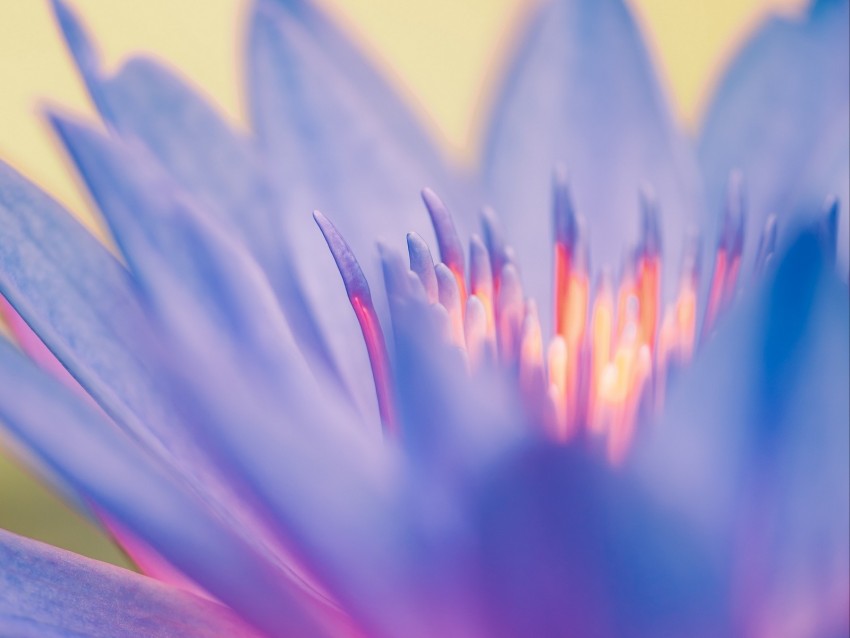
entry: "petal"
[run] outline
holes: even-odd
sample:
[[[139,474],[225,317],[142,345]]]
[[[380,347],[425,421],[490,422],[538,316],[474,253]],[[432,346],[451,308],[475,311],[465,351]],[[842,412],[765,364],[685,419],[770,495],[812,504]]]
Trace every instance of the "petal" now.
[[[850,559],[850,417],[845,392],[850,380],[850,307],[847,287],[834,278],[826,251],[816,233],[807,231],[800,235],[783,257],[771,282],[719,324],[715,336],[671,393],[665,415],[656,432],[636,454],[636,465],[658,498],[688,517],[731,558],[740,628],[744,635],[840,635],[847,630],[850,577],[845,566]]]
[[[485,596],[484,608],[489,627],[484,635],[497,637],[528,636],[575,636],[669,638],[684,636],[703,637],[729,635],[726,583],[723,565],[714,564],[708,547],[692,534],[687,523],[664,509],[654,506],[628,475],[611,473],[602,460],[589,458],[583,450],[546,444],[518,451],[490,473],[473,505],[481,548],[479,584]]]
[[[17,443],[24,447],[74,491],[123,527],[129,529],[183,573],[271,635],[321,635],[312,619],[305,615],[305,601],[267,560],[244,540],[237,536],[187,492],[171,473],[145,456],[122,434],[69,390],[37,368],[4,340],[0,340],[0,419]]]
[[[70,373],[109,414],[152,449],[162,446],[149,429],[168,422],[166,407],[156,394],[150,372],[145,366],[146,354],[137,348],[147,326],[126,271],[93,236],[56,203],[6,165],[0,163],[0,284],[0,292]],[[167,437],[167,432],[162,430],[157,434]]]
[[[657,195],[664,232],[663,240],[672,264],[678,263],[686,229],[697,219],[696,170],[687,148],[675,129],[637,27],[621,0],[551,0],[535,15],[528,28],[497,101],[487,140],[484,176],[506,228],[508,241],[515,245],[531,297],[540,304],[542,320],[549,321],[551,289],[550,177],[560,163],[568,170],[578,212],[586,218],[592,257],[598,265],[616,266],[637,241],[640,220],[639,189],[646,183]]]
[[[326,497],[310,497],[304,486],[312,480],[316,467],[336,468],[340,473],[347,462],[333,457],[334,452],[348,457],[357,446],[375,444],[348,399],[308,369],[262,272],[247,252],[198,209],[140,149],[65,121],[55,120],[111,226],[143,291],[160,341],[152,351],[158,354],[163,383],[168,386],[180,422],[201,450],[184,462],[199,491],[215,505],[223,506],[226,519],[266,551],[297,585],[338,615],[339,611],[317,583],[315,564],[303,569],[304,560],[286,549],[293,544],[287,533],[253,497],[246,497],[241,491],[247,484],[260,493],[288,494],[287,506],[302,516],[305,502],[311,519],[325,514],[313,511],[315,502],[324,502]],[[283,477],[277,468],[253,486],[262,458],[286,465]],[[315,424],[321,404],[335,416],[324,429]],[[319,438],[312,449],[299,440],[305,428]],[[319,458],[306,466],[303,459],[318,454]],[[333,460],[321,461],[324,447]],[[357,444],[348,440],[354,435],[362,438]],[[247,445],[251,455],[238,455]],[[290,485],[296,492],[288,493],[282,486]],[[322,529],[340,529],[338,523]],[[282,430],[290,431],[281,441]]]
[[[224,606],[186,593],[123,569],[88,559],[0,530],[0,631],[3,635],[44,638],[74,635],[102,638],[141,635],[154,637],[197,638],[223,636],[259,636]]]
[[[204,214],[198,203],[179,188],[161,168],[143,149],[103,135],[61,117],[53,117],[53,123],[70,152],[106,220],[147,301],[156,300],[160,305],[170,302],[161,298],[159,282],[163,276],[178,282],[212,314],[248,342],[253,339],[270,343],[292,340],[288,327],[265,278],[248,252],[208,215]]]
[[[441,165],[443,160],[433,141],[400,96],[351,40],[313,0],[275,0],[275,3],[293,16],[313,40],[321,44],[322,50],[343,76],[351,79],[361,99],[368,103],[369,110],[377,114],[382,124],[390,130],[389,137],[400,141],[411,153],[435,166]]]
[[[104,79],[99,71],[96,54],[79,20],[61,0],[53,0],[57,17],[82,75],[103,118],[126,138],[141,141],[177,184],[202,204],[203,208],[245,244],[265,270],[303,347],[327,373],[335,373],[335,367],[326,342],[307,300],[299,272],[281,225],[265,170],[247,141],[237,136],[214,109],[186,84],[167,69],[150,60],[135,58],[127,62],[116,76]]]
[[[422,146],[422,137],[401,108],[380,105],[387,88],[376,89],[376,78],[363,80],[365,66],[343,63],[336,45],[317,38],[303,23],[300,12],[260,0],[252,17],[248,56],[252,121],[262,150],[273,175],[285,223],[297,261],[309,276],[309,293],[349,383],[356,386],[357,396],[370,396],[368,363],[361,347],[351,352],[351,344],[357,344],[359,329],[339,287],[326,284],[336,279],[334,265],[310,216],[311,211],[318,208],[330,216],[353,249],[369,281],[379,281],[381,271],[375,242],[379,236],[401,247],[408,231],[413,231],[430,240],[434,236],[417,195],[423,186],[434,186],[452,203],[458,202],[454,184],[432,151]],[[374,299],[380,316],[386,318],[386,303],[381,293]]]
[[[842,197],[840,252],[846,270],[848,247],[848,187],[837,179],[846,176],[850,145],[847,123],[850,116],[850,35],[847,0],[825,0],[813,3],[807,15],[798,21],[776,17],[767,21],[734,60],[720,83],[703,124],[699,144],[699,157],[706,184],[709,205],[706,210],[708,228],[717,227],[726,181],[731,170],[741,169],[747,181],[750,206],[746,235],[748,246],[754,247],[768,215],[774,213],[782,217],[815,211],[828,196]]]
[[[238,336],[230,333],[198,308],[192,297],[179,297],[180,290],[162,279],[162,293],[180,302],[157,306],[157,316],[168,354],[166,377],[180,411],[189,422],[202,425],[206,442],[220,466],[237,479],[246,501],[259,509],[274,532],[274,540],[289,548],[298,577],[310,588],[316,582],[361,623],[384,622],[383,614],[392,615],[382,602],[398,587],[399,551],[388,503],[394,482],[388,451],[347,412],[347,407],[328,394],[298,364],[293,354],[268,359],[258,355],[256,350],[242,347]]]
[[[9,168],[0,173],[0,218],[5,226],[0,238],[0,253],[3,259],[0,275],[0,291],[71,374],[109,416],[145,450],[176,471],[187,486],[203,498],[207,504],[248,534],[260,534],[260,525],[246,516],[244,504],[204,450],[203,438],[180,418],[164,387],[156,354],[158,342],[132,288],[127,273],[107,251],[61,208]],[[136,166],[138,174],[144,174],[143,164]]]

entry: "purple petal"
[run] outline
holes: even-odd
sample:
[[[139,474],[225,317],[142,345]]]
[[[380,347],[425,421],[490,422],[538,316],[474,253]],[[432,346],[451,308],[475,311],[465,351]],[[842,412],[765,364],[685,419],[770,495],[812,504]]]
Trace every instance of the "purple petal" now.
[[[735,582],[735,602],[743,634],[778,635],[792,627],[794,635],[840,635],[847,630],[850,577],[845,567],[850,559],[850,413],[845,395],[850,379],[850,308],[847,287],[832,274],[827,251],[815,232],[806,231],[796,239],[779,263],[771,282],[719,323],[716,334],[672,392],[659,429],[637,451],[636,464],[657,497],[686,516],[728,556]]]
[[[0,292],[73,376],[112,417],[152,448],[159,446],[148,428],[167,421],[167,408],[157,396],[144,351],[138,348],[147,327],[127,273],[102,245],[62,208],[6,165],[0,163],[0,274]]]
[[[310,275],[310,294],[339,359],[347,355],[345,378],[358,387],[360,397],[370,389],[362,383],[367,377],[368,364],[360,352],[346,353],[346,344],[357,342],[358,327],[339,288],[326,283],[335,280],[334,266],[309,215],[318,208],[331,217],[352,248],[369,281],[380,281],[380,267],[375,242],[379,236],[400,248],[408,231],[417,232],[429,241],[434,236],[417,195],[423,186],[432,185],[454,204],[457,192],[447,172],[413,126],[396,99],[384,106],[381,102],[387,88],[379,89],[376,78],[362,81],[365,66],[345,62],[333,42],[316,38],[303,21],[307,5],[299,3],[299,10],[260,0],[252,19],[249,47],[249,72],[252,119],[259,143],[273,173],[296,259]],[[375,303],[382,320],[386,315],[386,303],[380,290],[375,290]],[[315,26],[315,13],[308,23]]]
[[[143,635],[153,638],[213,638],[219,636],[259,636],[226,607],[162,584],[156,581],[110,565],[91,560],[0,530],[0,635],[47,638],[73,635],[94,638],[112,638]]]
[[[123,527],[130,530],[183,573],[239,612],[242,616],[271,635],[321,636],[312,619],[306,615],[307,599],[269,560],[232,531],[184,489],[181,482],[169,471],[136,448],[124,435],[57,381],[49,377],[3,340],[0,344],[0,419],[11,432],[13,440],[28,450],[72,489]],[[57,424],[62,425],[62,436],[57,436]]]
[[[126,63],[116,76],[104,79],[97,69],[96,57],[76,17],[60,0],[55,0],[57,16],[82,75],[104,119],[125,138],[141,141],[177,184],[200,203],[203,209],[243,242],[263,267],[302,346],[327,373],[338,374],[326,341],[311,309],[297,265],[292,258],[292,251],[268,182],[269,177],[247,141],[236,135],[213,108],[180,79],[154,61],[135,58]]]
[[[842,200],[840,254],[846,270],[850,232],[848,228],[848,209],[850,202],[847,165],[850,160],[850,36],[848,4],[846,0],[815,2],[801,21],[775,17],[767,21],[737,56],[723,78],[706,117],[700,136],[699,155],[708,194],[707,228],[717,227],[727,179],[731,170],[740,169],[747,181],[750,210],[746,232],[748,247],[744,252],[751,255],[768,216],[775,212],[780,218],[780,233],[785,218],[818,210],[827,196],[837,196]]]
[[[322,50],[339,70],[341,75],[350,79],[361,97],[389,131],[389,137],[398,140],[415,155],[433,166],[440,166],[443,160],[433,140],[395,90],[349,38],[347,34],[335,25],[333,19],[328,16],[311,0],[274,0],[274,2],[295,17],[306,33],[321,45]]]
[[[686,230],[699,218],[696,170],[688,149],[676,130],[636,25],[621,0],[550,0],[533,18],[499,97],[489,132],[485,161],[485,178],[507,230],[507,241],[515,245],[531,297],[540,304],[542,320],[549,322],[551,305],[552,235],[550,229],[551,175],[558,164],[567,168],[578,214],[587,218],[591,254],[597,265],[614,267],[638,240],[640,224],[639,188],[649,184],[657,195],[669,263],[678,264]]]

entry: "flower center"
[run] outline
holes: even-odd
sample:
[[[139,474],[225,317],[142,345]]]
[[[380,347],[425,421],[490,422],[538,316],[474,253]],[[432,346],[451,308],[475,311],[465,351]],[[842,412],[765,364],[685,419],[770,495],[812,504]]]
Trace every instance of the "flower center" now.
[[[616,283],[608,270],[603,270],[592,285],[582,221],[576,216],[566,179],[559,171],[554,179],[553,334],[545,343],[535,302],[525,297],[512,249],[505,243],[496,215],[488,208],[482,212],[482,234],[471,236],[467,261],[451,215],[437,195],[427,188],[421,193],[437,238],[440,262],[435,264],[425,240],[413,233],[407,236],[410,270],[417,278],[429,303],[441,306],[447,317],[447,338],[466,355],[470,370],[492,365],[503,366],[515,379],[524,402],[552,439],[563,443],[582,435],[603,440],[609,460],[616,464],[626,456],[640,415],[661,409],[669,371],[690,361],[697,344],[710,333],[720,313],[734,297],[741,263],[744,225],[740,178],[733,176],[704,308],[700,308],[700,243],[692,240],[686,248],[675,296],[665,304],[661,292],[663,259],[657,206],[649,193],[642,194],[641,236],[638,246],[627,255]],[[349,246],[328,219],[316,211],[315,218],[337,263],[363,334],[373,374],[380,413],[386,431],[396,431],[392,373],[385,343],[366,279]],[[760,269],[775,249],[776,223],[771,217],[762,237],[755,268]]]

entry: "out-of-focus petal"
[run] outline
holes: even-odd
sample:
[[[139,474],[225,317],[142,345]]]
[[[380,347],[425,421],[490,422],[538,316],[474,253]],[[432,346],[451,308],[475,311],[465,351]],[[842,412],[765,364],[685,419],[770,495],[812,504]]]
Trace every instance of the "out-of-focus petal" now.
[[[339,447],[347,429],[368,435],[355,410],[326,378],[312,374],[288,328],[265,276],[248,252],[199,211],[194,202],[179,191],[155,163],[151,163],[143,151],[70,123],[57,123],[140,284],[161,341],[158,350],[163,374],[173,365],[176,377],[193,377],[193,384],[209,393],[197,402],[226,402],[215,415],[197,411],[194,403],[178,392],[169,392],[177,419],[173,427],[182,429],[191,447],[178,464],[215,505],[223,504],[236,529],[266,547],[296,582],[314,594],[313,578],[292,565],[291,556],[279,546],[282,536],[260,506],[240,494],[241,481],[232,480],[247,470],[233,462],[229,448],[224,454],[216,444],[220,441],[248,440],[270,446],[280,463],[288,446],[275,447],[269,430],[311,428],[295,415],[312,412],[319,402],[335,406],[334,437],[323,445]],[[262,388],[275,384],[291,386],[285,397],[275,396],[261,420],[238,415],[231,411],[248,403],[261,404]],[[212,393],[204,380],[230,379]],[[262,490],[279,491],[282,481],[262,485]],[[305,476],[287,483],[304,489]],[[328,464],[341,472],[339,463]],[[120,168],[131,164],[131,172]],[[289,506],[299,507],[295,498]]]
[[[847,128],[850,114],[850,16],[847,0],[821,0],[814,3],[802,19],[772,18],[766,22],[735,59],[721,81],[702,127],[699,145],[699,159],[705,177],[708,200],[706,227],[718,228],[726,181],[731,170],[740,169],[746,178],[750,213],[746,227],[747,254],[752,255],[767,216],[774,213],[783,219],[817,210],[827,196],[842,197],[840,253],[846,269],[849,240],[847,168],[850,155],[850,135]]]
[[[818,233],[807,231],[798,237],[779,264],[772,282],[719,323],[716,334],[671,393],[665,415],[656,432],[636,450],[636,464],[658,498],[690,518],[724,556],[731,556],[735,582],[736,621],[745,635],[796,636],[840,635],[848,630],[846,605],[850,591],[850,458],[850,414],[845,394],[850,380],[850,311],[847,286],[836,279]]]
[[[334,373],[335,369],[326,341],[310,307],[282,220],[283,214],[276,202],[269,184],[270,177],[248,142],[235,133],[205,100],[166,68],[144,58],[134,58],[127,62],[116,76],[106,78],[100,73],[96,53],[79,20],[61,0],[55,0],[54,6],[69,47],[102,117],[125,138],[141,141],[177,184],[201,203],[205,212],[213,216],[246,245],[264,269],[304,350],[310,353],[327,372]]]
[[[0,420],[18,443],[26,448],[81,496],[142,539],[182,572],[270,635],[318,636],[322,634],[307,614],[304,597],[265,557],[233,532],[186,491],[170,471],[144,455],[119,431],[58,382],[37,368],[3,339],[0,343]],[[58,423],[62,428],[62,436],[56,436]]]
[[[699,204],[695,164],[674,126],[637,27],[621,0],[551,0],[533,17],[499,97],[490,128],[485,157],[485,178],[517,254],[530,295],[540,303],[542,320],[549,321],[552,234],[550,230],[551,176],[556,165],[563,164],[569,173],[578,213],[586,218],[593,263],[616,267],[627,249],[637,243],[640,220],[639,191],[645,183],[655,191],[661,212],[665,251],[672,264],[677,264],[687,226],[696,221]]]
[[[452,204],[458,204],[452,179],[426,143],[397,99],[382,105],[387,88],[379,89],[374,73],[365,72],[363,64],[343,63],[340,40],[318,38],[305,24],[306,3],[297,3],[298,10],[266,0],[257,1],[249,33],[248,68],[251,115],[259,144],[272,173],[297,262],[302,265],[310,295],[348,382],[355,386],[359,397],[370,393],[366,353],[350,347],[358,341],[359,328],[339,287],[326,284],[337,279],[334,266],[309,213],[318,208],[330,216],[357,256],[369,281],[380,281],[380,262],[375,242],[379,237],[400,248],[408,231],[415,231],[429,240],[434,236],[416,193],[424,186],[434,186]],[[379,316],[386,318],[386,304],[382,290],[373,291]],[[315,26],[313,9],[308,23]]]
[[[153,580],[116,567],[88,559],[0,530],[0,634],[22,638],[57,638],[67,636],[86,636],[90,638],[114,638],[144,635],[153,638],[212,638],[224,635],[239,637],[260,636],[226,607],[167,586]]]
[[[361,97],[389,131],[390,136],[399,141],[414,154],[429,165],[439,166],[443,160],[433,140],[395,90],[359,49],[322,9],[312,0],[272,0],[294,16],[307,34],[318,43],[341,75],[350,79]]]
[[[387,610],[384,601],[392,597],[397,603],[404,580],[398,575],[405,558],[392,508],[395,479],[391,454],[335,401],[327,401],[313,378],[303,373],[294,356],[282,357],[276,364],[240,344],[228,331],[198,310],[194,300],[185,296],[179,303],[156,306],[171,357],[170,383],[179,406],[190,421],[201,426],[218,462],[248,491],[247,499],[264,511],[271,527],[311,578],[315,578],[366,627],[404,613],[399,609]],[[180,292],[163,279],[158,291],[175,299]],[[199,366],[206,371],[202,376],[195,373]]]
[[[256,346],[260,342],[290,341],[292,336],[264,275],[248,252],[200,208],[199,204],[173,182],[168,174],[140,148],[129,145],[62,118],[54,117],[53,121],[105,218],[145,297],[149,301],[157,295],[158,276],[164,272],[183,285],[201,304],[205,311],[226,324],[239,338]],[[223,279],[230,271],[236,271],[225,287]],[[242,277],[249,268],[253,276],[249,279]]]
[[[687,522],[654,505],[636,489],[633,479],[625,474],[612,474],[601,459],[591,459],[580,449],[538,444],[519,452],[490,474],[474,505],[480,545],[480,584],[488,629],[485,635],[494,637],[535,636],[597,636],[607,638],[660,638],[729,636],[728,583],[722,565],[712,564],[710,549],[692,534]]]
[[[121,423],[141,441],[152,447],[160,446],[148,429],[166,421],[167,408],[155,397],[150,369],[145,366],[146,357],[138,348],[147,327],[127,272],[99,242],[55,202],[6,165],[0,162],[0,292],[72,375],[110,415]]]

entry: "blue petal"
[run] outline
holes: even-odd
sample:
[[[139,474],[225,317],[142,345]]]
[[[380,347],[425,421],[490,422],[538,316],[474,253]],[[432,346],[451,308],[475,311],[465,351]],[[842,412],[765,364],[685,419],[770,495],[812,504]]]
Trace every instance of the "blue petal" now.
[[[213,219],[203,213],[198,204],[172,182],[169,175],[141,149],[101,135],[90,129],[55,116],[53,121],[105,217],[122,252],[147,299],[165,305],[169,301],[161,298],[160,281],[165,277],[178,282],[203,304],[205,312],[213,314],[246,342],[291,340],[288,327],[264,276],[248,253]]]
[[[226,226],[229,233],[243,241],[265,270],[302,345],[328,373],[336,372],[326,341],[310,307],[297,266],[269,186],[269,177],[247,141],[237,136],[207,102],[167,69],[149,60],[137,58],[129,60],[114,78],[102,78],[93,49],[76,17],[60,0],[54,0],[58,18],[82,75],[104,119],[125,137],[140,140],[169,173],[173,180],[202,204],[204,210]]]
[[[173,475],[144,455],[122,434],[69,390],[37,368],[6,341],[0,339],[0,420],[11,432],[13,439],[36,455],[40,461],[95,507],[141,538],[178,569],[270,635],[320,635],[310,618],[304,615],[304,598],[293,591],[293,586],[260,554],[187,493]]]
[[[747,245],[754,248],[768,215],[775,212],[780,218],[780,232],[785,218],[813,211],[830,195],[842,198],[840,254],[846,270],[850,234],[847,229],[850,200],[846,178],[850,152],[848,121],[850,117],[850,17],[847,0],[815,2],[806,16],[800,21],[775,17],[767,21],[736,58],[723,78],[707,114],[700,136],[699,156],[708,195],[707,228],[717,228],[726,180],[731,170],[740,169],[747,180],[750,211],[746,232]]]
[[[744,634],[777,635],[794,626],[796,635],[841,635],[846,632],[850,579],[846,567],[850,557],[850,409],[845,398],[850,378],[850,310],[847,287],[833,276],[827,252],[816,233],[808,231],[799,236],[780,262],[772,282],[719,323],[716,334],[673,391],[658,431],[637,451],[637,465],[658,497],[690,518],[729,558],[736,579],[736,605],[740,608]]]
[[[191,428],[205,453],[210,453],[216,473],[206,477],[214,493],[228,505],[232,490],[242,496],[242,506],[220,512],[239,529],[245,509],[262,512],[261,520],[273,534],[257,537],[264,529],[251,528],[247,534],[271,553],[269,560],[281,560],[276,548],[281,539],[297,552],[296,562],[307,565],[306,575],[298,568],[294,578],[314,595],[314,575],[346,601],[352,597],[373,616],[380,616],[381,607],[374,604],[394,590],[398,579],[380,583],[381,595],[371,595],[372,568],[379,563],[392,570],[399,559],[399,546],[388,547],[389,514],[381,510],[385,499],[373,475],[388,471],[382,446],[345,401],[310,373],[286,327],[261,271],[248,255],[175,189],[168,177],[137,148],[64,122],[60,125],[144,292],[161,344],[153,351],[181,423]],[[194,473],[207,466],[207,456],[191,458],[187,469]],[[221,485],[221,473],[231,478],[231,485]],[[327,599],[319,592],[319,604],[329,607]],[[358,546],[357,553],[350,553],[351,542]]]
[[[156,581],[113,566],[91,560],[0,530],[0,631],[1,635],[10,636],[50,638],[64,636],[86,636],[92,638],[114,638],[144,635],[153,638],[212,638],[224,635],[259,636],[222,605],[164,585]]]
[[[242,348],[268,361],[290,358],[302,363],[302,356],[264,274],[244,247],[201,210],[196,202],[174,185],[169,176],[141,149],[101,135],[89,129],[57,117],[54,124],[68,147],[101,209],[149,304],[159,313],[189,312],[183,300],[187,295],[197,302],[198,311],[215,318]],[[350,397],[329,381],[325,386],[329,399],[337,398],[347,405]],[[319,378],[328,382],[328,377],[317,372]],[[310,370],[301,368],[303,374],[311,375]]]
[[[257,352],[241,347],[239,339],[193,305],[193,299],[177,297],[178,290],[167,289],[163,292],[179,302],[158,308],[161,331],[167,341],[170,365],[167,379],[182,413],[192,422],[203,426],[205,438],[220,465],[238,479],[238,485],[247,490],[246,501],[259,503],[278,539],[282,539],[310,575],[316,577],[358,622],[370,625],[403,612],[388,608],[384,601],[395,598],[405,585],[399,574],[406,556],[396,525],[391,488],[396,480],[389,450],[339,403],[298,366],[296,353],[276,357],[277,361],[258,359]]]
[[[28,294],[47,307],[47,316],[59,324],[39,323],[33,324],[50,347],[56,330],[60,359],[70,351],[66,364],[114,419],[159,460],[174,469],[182,483],[239,533],[264,546],[270,557],[299,583],[303,580],[289,570],[288,561],[266,527],[238,494],[232,481],[209,455],[204,433],[184,418],[170,399],[162,373],[161,342],[146,332],[152,327],[146,322],[137,330],[131,316],[124,315],[119,292],[109,287],[107,267],[91,272],[80,268],[67,248],[56,250],[62,241],[51,233],[75,228],[74,222],[42,201],[43,197],[17,177],[5,194],[16,194],[18,203],[23,204],[22,192],[38,198],[39,207],[14,209],[23,228],[47,228],[43,243],[37,244],[10,223],[8,232],[10,261],[46,274],[23,280]],[[259,349],[271,360],[280,355],[280,342],[292,342],[275,301],[255,265],[235,246],[204,226],[202,220],[177,206],[156,210],[140,191],[150,184],[150,164],[135,156],[120,153],[107,142],[78,129],[80,149],[99,171],[91,174],[101,196],[106,198],[112,221],[127,232],[122,237],[147,287],[148,302],[173,313],[187,313],[187,305],[173,288],[195,285],[196,295],[206,295],[207,308],[195,310],[224,319],[242,340],[241,345],[262,343]],[[170,184],[157,181],[148,193],[157,204],[169,203]],[[92,289],[91,302],[97,313],[74,295],[82,284]],[[134,166],[130,174],[112,171],[125,164]],[[58,267],[50,258],[65,258],[68,268]],[[29,309],[25,296],[17,308],[22,314]],[[172,213],[171,233],[161,216]],[[153,249],[159,238],[159,248],[179,248],[159,254]],[[300,360],[297,350],[290,349],[283,356]],[[102,356],[109,374],[93,366],[99,363]],[[176,260],[185,270],[168,269]],[[230,427],[242,427],[242,421],[234,418]],[[93,256],[104,249],[94,242]],[[26,250],[26,259],[11,250]],[[178,284],[174,278],[181,273],[186,277]],[[3,274],[22,275],[9,268]],[[40,314],[31,314],[34,320],[43,322]],[[299,373],[313,377],[303,366]],[[9,298],[15,304],[19,299],[13,293]],[[45,247],[54,251],[46,254],[39,252]]]
[[[249,39],[249,72],[252,121],[275,182],[297,260],[311,276],[310,294],[339,358],[346,352],[346,344],[355,343],[359,330],[339,287],[326,285],[334,279],[333,264],[309,215],[316,208],[330,216],[351,246],[369,281],[380,281],[380,265],[375,245],[379,236],[401,247],[408,231],[417,232],[429,241],[434,235],[417,195],[423,186],[432,185],[453,204],[457,202],[456,189],[446,170],[434,157],[401,108],[381,105],[385,89],[370,93],[376,80],[359,83],[364,74],[353,70],[332,44],[328,50],[290,9],[261,0],[253,14]],[[348,364],[347,378],[354,384],[368,378],[366,358],[358,351]],[[386,302],[377,290],[375,302],[380,316],[386,317]]]
[[[438,166],[442,163],[442,158],[432,139],[397,93],[375,67],[341,29],[311,0],[273,0],[279,5],[294,16],[310,37],[320,44],[323,52],[328,56],[341,75],[351,80],[362,99],[368,103],[370,111],[376,113],[382,124],[390,129],[389,136],[402,142],[411,152],[431,165]]]
[[[168,409],[158,397],[144,351],[138,347],[148,327],[126,272],[107,250],[62,208],[6,165],[0,162],[0,291],[68,370],[104,409],[138,439],[154,449],[162,443],[152,436],[150,428],[169,422]],[[170,441],[166,428],[157,433]]]
[[[601,638],[657,638],[729,636],[729,614],[725,568],[713,562],[709,547],[691,533],[688,523],[654,504],[637,489],[631,476],[615,473],[578,449],[538,445],[519,451],[492,472],[473,505],[481,547],[479,574],[489,628],[484,635],[502,638],[517,636],[597,636]]]
[[[675,129],[636,25],[621,0],[551,0],[533,18],[499,97],[488,136],[485,160],[485,177],[496,206],[506,225],[508,242],[515,245],[530,295],[540,304],[542,320],[549,320],[551,285],[550,178],[557,164],[563,164],[568,170],[578,213],[586,218],[592,257],[598,265],[615,266],[637,241],[640,222],[639,189],[646,183],[656,192],[669,263],[678,264],[685,232],[699,217],[696,169],[688,150]]]

